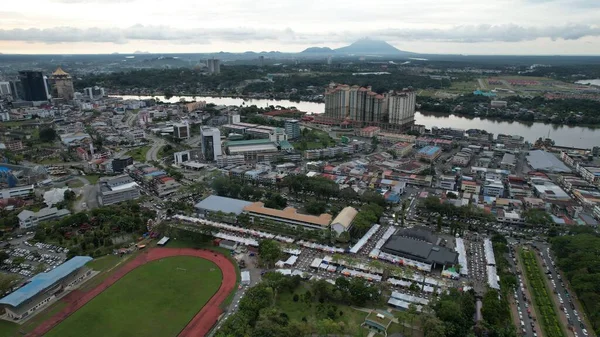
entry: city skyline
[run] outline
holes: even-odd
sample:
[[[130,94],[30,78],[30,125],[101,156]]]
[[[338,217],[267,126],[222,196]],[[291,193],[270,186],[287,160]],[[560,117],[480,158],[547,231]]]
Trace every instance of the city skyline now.
[[[600,3],[588,0],[501,0],[490,3],[471,1],[448,0],[441,3],[429,0],[417,3],[405,1],[377,1],[366,8],[354,0],[342,2],[316,3],[312,6],[300,1],[282,3],[269,1],[249,4],[240,0],[221,1],[208,6],[187,0],[174,0],[169,7],[155,0],[144,1],[138,0],[33,0],[26,2],[12,2],[5,4],[0,12],[0,52],[7,54],[88,54],[131,53],[137,51],[156,53],[195,53],[263,51],[299,52],[308,47],[341,47],[363,37],[385,40],[399,49],[419,53],[443,54],[582,55],[600,55]]]

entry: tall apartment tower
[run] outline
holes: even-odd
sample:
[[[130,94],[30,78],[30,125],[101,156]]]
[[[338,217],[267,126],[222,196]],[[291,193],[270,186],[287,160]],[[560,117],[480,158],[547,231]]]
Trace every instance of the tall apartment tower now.
[[[201,134],[201,148],[203,156],[206,161],[215,161],[217,157],[222,155],[221,141],[220,136],[220,132],[218,128],[203,126],[200,128]]]
[[[63,99],[68,101],[73,100],[74,96],[74,90],[72,77],[59,66],[51,76],[50,80],[53,86],[53,95],[57,98]]]
[[[9,96],[13,95],[11,93],[11,91],[10,82],[0,82],[0,97]]]
[[[415,109],[416,105],[416,92],[411,90],[405,90],[397,92],[390,92],[388,98],[388,104],[389,124],[404,125],[414,122]]]
[[[46,79],[40,71],[19,71],[19,77],[23,96],[21,97],[26,101],[47,101],[49,98],[48,85],[47,87]]]
[[[96,99],[101,98],[105,96],[105,92],[104,88],[96,86],[92,87],[88,87],[83,89],[85,96],[86,96],[93,100],[94,99]]]
[[[221,65],[220,59],[211,58],[213,59],[207,59],[207,64],[208,72],[211,74],[220,74],[220,63]]]
[[[340,85],[336,86],[332,83],[326,91],[325,96],[325,111],[324,116],[335,119],[344,119],[348,116],[350,109],[350,92],[351,88],[347,85]]]

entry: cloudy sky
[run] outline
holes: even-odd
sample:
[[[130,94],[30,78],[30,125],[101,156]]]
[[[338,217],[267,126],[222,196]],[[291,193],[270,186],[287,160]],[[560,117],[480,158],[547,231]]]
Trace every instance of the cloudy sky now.
[[[496,0],[492,1],[472,0],[329,0],[167,0],[18,0],[2,2],[0,9],[0,53],[47,53],[56,54],[101,53],[145,51],[161,53],[176,52],[206,52],[229,51],[233,52],[273,50],[295,52],[311,46],[340,47],[366,36],[385,40],[402,50],[427,53],[498,54],[549,54],[600,55],[600,0]]]

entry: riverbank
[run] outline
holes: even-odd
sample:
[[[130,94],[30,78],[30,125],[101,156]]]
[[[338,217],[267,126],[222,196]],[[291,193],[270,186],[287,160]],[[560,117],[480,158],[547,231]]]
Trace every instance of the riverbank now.
[[[415,116],[415,123],[430,129],[434,127],[446,127],[466,130],[471,129],[480,129],[495,134],[506,134],[523,136],[526,141],[533,143],[540,138],[552,138],[557,145],[581,148],[592,148],[600,143],[600,129],[587,127],[550,124],[539,122],[522,122],[518,121],[483,119],[478,117],[450,115],[428,114],[417,112]],[[225,105],[242,106],[255,105],[259,107],[275,106],[294,107],[301,111],[317,114],[323,114],[325,107],[325,103],[303,102],[294,102],[286,100],[249,99],[226,97],[195,96],[196,101],[203,101],[219,105]],[[164,102],[175,103],[179,102],[180,98],[188,98],[191,96],[174,96],[167,100],[164,96],[155,96]],[[117,96],[126,99],[146,99],[153,98],[152,96]]]

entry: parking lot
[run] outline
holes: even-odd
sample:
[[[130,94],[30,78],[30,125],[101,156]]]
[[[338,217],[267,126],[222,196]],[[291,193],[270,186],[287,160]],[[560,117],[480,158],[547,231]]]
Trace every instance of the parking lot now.
[[[469,272],[468,278],[472,281],[474,289],[478,292],[482,292],[486,289],[487,281],[487,264],[484,253],[483,242],[473,236],[470,240],[465,240],[465,248],[467,255],[467,260]]]
[[[14,274],[29,278],[40,272],[46,272],[65,262],[68,249],[49,244],[37,243],[33,244],[29,242],[33,237],[33,233],[31,233],[9,241],[9,245],[4,248],[5,252],[10,256],[5,262],[2,269],[3,272]]]

